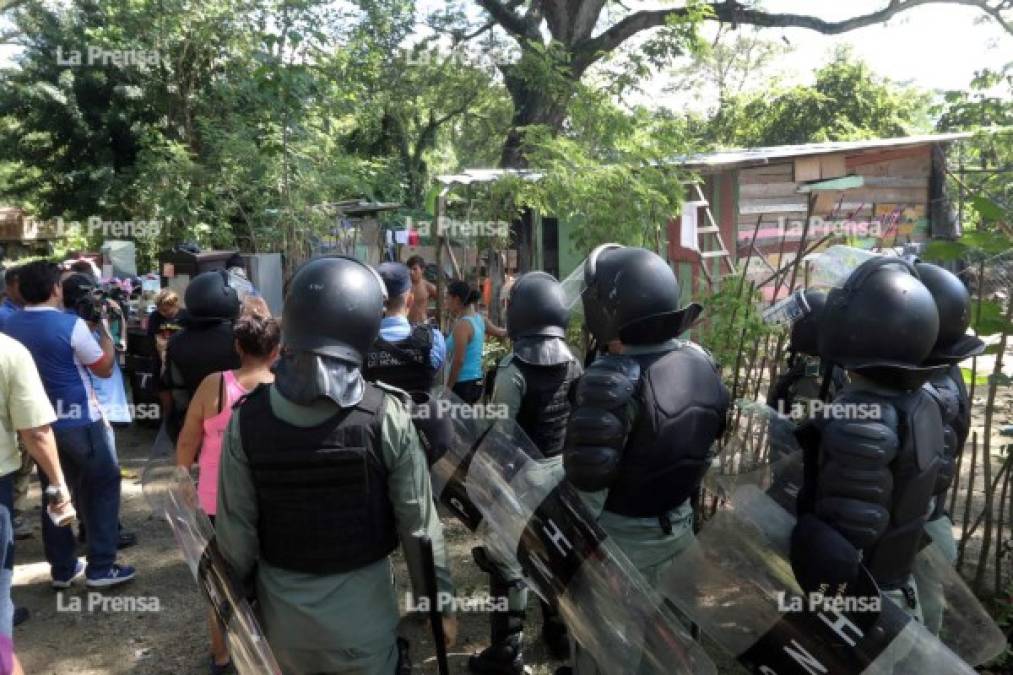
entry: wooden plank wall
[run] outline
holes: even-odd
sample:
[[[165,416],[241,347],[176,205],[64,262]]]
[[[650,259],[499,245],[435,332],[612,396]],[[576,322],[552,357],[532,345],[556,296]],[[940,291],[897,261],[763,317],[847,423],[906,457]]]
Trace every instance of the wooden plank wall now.
[[[865,184],[862,188],[819,195],[814,214],[825,220],[883,221],[884,243],[889,245],[922,240],[928,237],[927,220],[929,209],[929,178],[931,170],[931,145],[912,148],[849,154],[843,153],[790,160],[759,166],[738,169],[737,246],[740,260],[748,254],[748,246],[758,218],[761,222],[756,246],[771,265],[775,265],[784,226],[787,226],[784,262],[788,262],[797,250],[807,206],[807,197],[796,192],[803,179],[813,180],[855,174],[865,177]],[[769,270],[761,261],[750,265],[758,274]],[[824,234],[809,237],[810,244]]]

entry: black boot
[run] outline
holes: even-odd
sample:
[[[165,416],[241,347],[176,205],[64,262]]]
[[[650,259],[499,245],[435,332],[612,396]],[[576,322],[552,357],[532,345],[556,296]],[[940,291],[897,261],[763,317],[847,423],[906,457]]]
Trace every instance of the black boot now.
[[[522,633],[519,631],[514,634],[498,638],[494,637],[491,645],[480,653],[469,657],[468,668],[471,672],[483,675],[523,675],[524,669],[524,663],[522,651]]]
[[[491,645],[480,653],[469,657],[468,668],[471,672],[483,675],[523,675],[524,665],[522,650],[522,633],[524,621],[524,612],[495,612],[490,615]],[[494,568],[489,566],[483,551],[481,555],[476,554],[476,560],[485,571],[490,572],[490,596],[495,599],[508,597],[512,585],[508,581],[498,578]]]
[[[542,638],[552,659],[557,660],[567,660],[570,655],[570,645],[566,626],[556,608],[540,600],[542,610],[543,622],[541,633]]]

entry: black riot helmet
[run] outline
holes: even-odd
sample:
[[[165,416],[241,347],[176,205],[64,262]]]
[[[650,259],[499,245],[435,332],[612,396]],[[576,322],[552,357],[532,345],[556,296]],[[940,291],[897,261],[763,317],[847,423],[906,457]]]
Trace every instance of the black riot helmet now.
[[[229,285],[227,273],[224,269],[200,273],[189,282],[184,295],[184,302],[187,312],[188,321],[192,323],[215,321],[233,321],[239,316],[241,304],[236,290]]]
[[[507,313],[507,329],[509,337],[515,341],[523,338],[539,336],[564,338],[570,315],[561,284],[551,275],[543,271],[534,271],[522,275],[515,282],[510,292]]]
[[[971,297],[967,289],[957,276],[945,269],[936,265],[919,262],[915,264],[922,282],[928,289],[934,298],[939,316],[939,330],[936,342],[928,360],[933,363],[956,363],[981,353],[985,346],[979,338],[965,334],[971,322]]]
[[[582,301],[588,328],[602,346],[617,338],[628,344],[652,344],[675,337],[685,331],[701,313],[702,307],[696,303],[680,308],[680,288],[673,271],[659,255],[642,248],[625,247],[615,244],[605,244],[594,250],[585,262]]]
[[[309,261],[298,270],[290,284],[283,311],[283,346],[288,353],[304,353],[341,360],[358,367],[378,335],[387,295],[385,286],[375,270],[354,258],[344,257],[324,257]]]
[[[936,368],[923,366],[936,341],[939,330],[939,316],[932,295],[919,279],[917,270],[911,262],[898,258],[876,257],[865,262],[853,272],[842,287],[831,290],[827,297],[820,325],[818,345],[821,358],[893,388],[910,390],[919,387]]]
[[[826,302],[826,294],[822,291],[814,289],[806,289],[803,294],[810,311],[792,325],[790,339],[790,349],[797,353],[815,356],[819,355],[819,324]]]

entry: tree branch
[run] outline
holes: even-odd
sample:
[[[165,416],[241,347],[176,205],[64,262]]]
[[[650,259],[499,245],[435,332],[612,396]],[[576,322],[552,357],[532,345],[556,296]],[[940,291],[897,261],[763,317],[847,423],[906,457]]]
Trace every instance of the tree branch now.
[[[479,5],[488,12],[497,23],[510,33],[516,37],[530,39],[538,39],[538,26],[530,23],[522,16],[513,11],[513,3],[506,5],[499,0],[476,0]]]
[[[1003,0],[995,5],[990,5],[988,0],[890,0],[884,8],[871,13],[852,17],[839,21],[829,21],[809,15],[770,13],[744,6],[735,0],[726,0],[709,4],[711,14],[709,19],[726,23],[751,25],[761,27],[791,27],[808,29],[829,35],[839,34],[886,21],[900,13],[922,5],[937,4],[963,5],[979,9],[993,18],[1008,32],[1013,36],[1013,23],[1001,15],[1013,5],[1009,0]],[[665,25],[669,20],[687,16],[688,8],[681,7],[661,10],[643,10],[629,15],[601,34],[578,45],[575,51],[575,70],[580,73],[603,55],[612,52],[627,40],[640,32]]]

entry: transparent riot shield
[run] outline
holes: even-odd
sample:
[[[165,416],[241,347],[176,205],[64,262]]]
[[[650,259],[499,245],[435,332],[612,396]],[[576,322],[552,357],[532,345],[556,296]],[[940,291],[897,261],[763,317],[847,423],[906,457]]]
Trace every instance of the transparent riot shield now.
[[[188,472],[166,460],[155,459],[148,464],[142,475],[143,491],[152,511],[166,519],[187,564],[205,598],[215,612],[226,631],[230,657],[241,675],[281,674],[281,670],[245,596],[230,577],[227,564],[218,549],[213,528],[208,517],[199,507],[195,486]]]
[[[441,388],[435,392],[432,403],[426,412],[416,411],[416,414],[436,415],[443,425],[449,438],[442,448],[442,452],[430,467],[433,495],[436,502],[443,505],[471,531],[478,531],[484,515],[472,502],[465,485],[470,465],[479,444],[491,429],[494,422],[489,407],[467,404],[449,389]],[[540,459],[540,454],[533,446],[526,449]]]
[[[742,466],[742,471],[714,472],[707,480],[708,488],[731,503],[739,520],[749,521],[779,546],[778,550],[787,551],[791,530],[795,522],[795,503],[802,479],[803,454],[794,437],[795,423],[790,419],[765,406],[745,406],[751,415],[764,420],[767,434],[763,442],[770,446],[760,453],[771,458],[771,462],[756,464],[726,462],[729,467]],[[923,548],[917,557],[914,570],[915,582],[923,599],[932,593],[943,608],[939,639],[962,659],[975,666],[988,662],[1003,652],[1007,644],[1003,632],[936,544],[929,544]],[[749,433],[746,425],[733,434],[724,451],[734,455],[756,455],[756,450],[749,447]],[[755,494],[761,494],[780,508],[775,509],[757,499]],[[748,496],[753,509],[739,502]]]
[[[530,440],[512,420],[499,420],[486,430],[470,459],[465,485],[469,501],[482,513],[484,541],[496,558],[518,560],[530,587],[547,602],[557,605],[574,639],[593,656],[600,672],[612,674],[655,673],[715,673],[715,668],[705,653],[594,519],[579,494],[563,478],[562,466],[558,461],[534,459],[537,454]]]
[[[869,575],[843,598],[825,598],[804,595],[796,583],[787,558],[793,518],[755,485],[737,485],[726,507],[709,520],[695,542],[674,561],[662,584],[662,593],[707,634],[753,672],[776,675],[827,673],[838,675],[925,675],[929,673],[974,673],[971,667],[892,602],[881,595]]]

